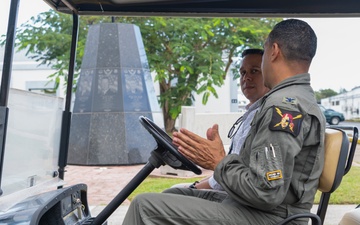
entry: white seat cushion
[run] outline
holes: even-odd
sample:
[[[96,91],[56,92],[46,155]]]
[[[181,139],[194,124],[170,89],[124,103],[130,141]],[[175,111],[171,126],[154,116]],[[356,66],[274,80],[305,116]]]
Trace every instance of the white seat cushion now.
[[[356,209],[350,211],[344,214],[344,215],[339,224],[340,225],[360,225],[360,208],[356,208]]]

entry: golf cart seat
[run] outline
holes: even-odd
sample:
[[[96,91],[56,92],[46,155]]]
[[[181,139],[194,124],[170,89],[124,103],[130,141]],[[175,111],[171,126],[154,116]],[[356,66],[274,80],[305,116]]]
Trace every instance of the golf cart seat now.
[[[313,225],[320,225],[324,224],[325,217],[330,197],[330,196],[339,186],[344,175],[348,173],[351,167],[357,143],[358,135],[358,129],[355,127],[349,127],[334,126],[326,128],[325,141],[325,159],[323,171],[320,177],[318,189],[321,193],[321,197],[316,214],[310,213],[306,213],[293,215],[278,223],[278,225],[283,225],[300,218],[307,218],[311,219]],[[349,138],[347,134],[344,130],[349,130],[349,128],[353,130],[351,146],[349,148]]]
[[[339,225],[360,225],[360,205],[354,209],[346,213],[345,213],[340,222]]]

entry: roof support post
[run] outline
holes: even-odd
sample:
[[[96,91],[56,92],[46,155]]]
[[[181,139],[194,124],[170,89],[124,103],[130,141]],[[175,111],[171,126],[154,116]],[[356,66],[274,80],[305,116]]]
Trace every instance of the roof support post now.
[[[71,118],[71,107],[72,93],[74,76],[76,56],[77,43],[78,39],[79,25],[79,16],[75,13],[73,13],[73,21],[72,38],[70,54],[69,70],[67,80],[66,98],[65,103],[65,108],[63,112],[61,132],[58,167],[59,166],[58,173],[59,171],[59,178],[64,179],[65,168],[67,164],[68,149],[70,132]]]
[[[4,57],[2,75],[1,81],[0,98],[0,197],[3,192],[1,189],[1,184],[3,165],[3,161],[5,149],[6,131],[7,128],[8,114],[9,111],[7,107],[11,76],[14,47],[17,20],[19,5],[20,0],[11,0],[10,11],[9,15],[7,33],[6,40]]]

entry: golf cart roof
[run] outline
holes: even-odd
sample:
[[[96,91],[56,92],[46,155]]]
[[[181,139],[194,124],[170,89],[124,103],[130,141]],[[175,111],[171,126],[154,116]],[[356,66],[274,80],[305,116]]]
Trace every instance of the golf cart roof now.
[[[235,16],[248,17],[268,17],[270,16],[277,17],[355,17],[360,16],[360,1],[356,0],[347,0],[346,2],[339,0],[303,0],[299,1],[279,0],[253,0],[249,1],[239,0],[43,0],[57,11],[65,13],[74,13],[80,15],[123,15],[162,16],[223,16],[230,17]]]

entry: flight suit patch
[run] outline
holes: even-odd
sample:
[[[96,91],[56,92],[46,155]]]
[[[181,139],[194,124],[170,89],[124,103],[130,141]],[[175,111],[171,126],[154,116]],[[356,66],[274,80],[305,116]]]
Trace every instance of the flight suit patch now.
[[[296,98],[288,97],[283,97],[283,98],[282,102],[288,104],[296,105],[297,103],[297,102]]]
[[[269,125],[269,129],[275,131],[283,131],[291,134],[295,137],[299,134],[303,118],[302,114],[296,111],[292,111],[283,109],[279,107],[273,106],[273,112],[271,121]]]
[[[276,180],[281,179],[282,179],[282,174],[281,170],[276,170],[274,171],[270,171],[266,173],[266,177],[268,181]]]

